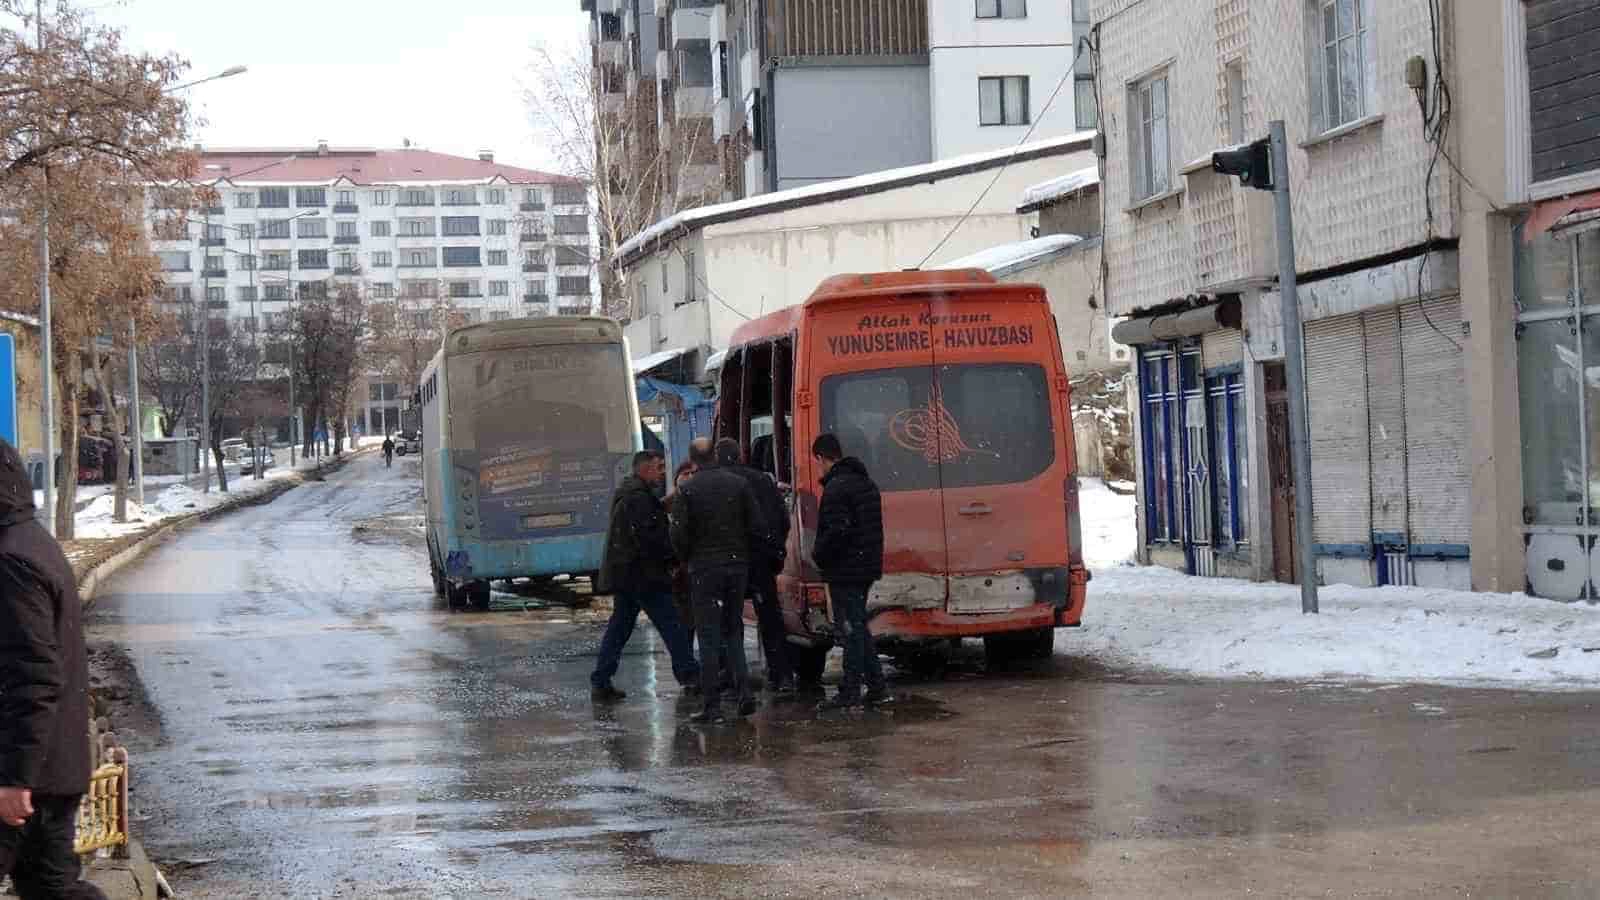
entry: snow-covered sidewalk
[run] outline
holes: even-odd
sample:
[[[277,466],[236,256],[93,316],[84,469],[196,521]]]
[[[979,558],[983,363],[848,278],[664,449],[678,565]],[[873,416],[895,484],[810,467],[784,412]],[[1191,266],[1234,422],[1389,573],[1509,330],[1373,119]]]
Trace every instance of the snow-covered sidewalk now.
[[[1514,594],[1477,593],[1421,588],[1359,588],[1336,584],[1320,589],[1320,615],[1301,615],[1297,586],[1184,576],[1167,569],[1126,565],[1134,549],[1133,496],[1118,496],[1096,481],[1085,479],[1082,489],[1086,557],[1093,571],[1083,628],[1057,632],[1056,651],[1122,667],[1147,667],[1208,677],[1389,682],[1420,682],[1549,690],[1600,690],[1600,609]]]

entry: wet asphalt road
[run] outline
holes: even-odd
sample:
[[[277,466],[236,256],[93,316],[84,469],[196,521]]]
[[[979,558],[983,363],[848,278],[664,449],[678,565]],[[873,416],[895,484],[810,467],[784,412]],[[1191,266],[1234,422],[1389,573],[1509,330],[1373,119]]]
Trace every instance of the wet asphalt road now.
[[[189,530],[101,588],[90,639],[125,646],[162,723],[160,742],[136,756],[138,831],[156,858],[215,860],[174,874],[181,897],[1132,896],[1348,895],[1589,896],[1599,895],[1596,697],[1395,686],[1192,682],[1157,675],[1100,671],[1070,656],[1068,636],[1051,663],[1020,671],[986,674],[976,646],[941,677],[894,679],[902,701],[893,711],[822,720],[799,708],[767,709],[746,724],[694,729],[655,635],[641,623],[618,681],[631,697],[614,710],[592,708],[586,684],[601,626],[596,614],[558,610],[450,614],[437,607],[428,585],[414,460],[386,470],[371,456],[277,500]]]

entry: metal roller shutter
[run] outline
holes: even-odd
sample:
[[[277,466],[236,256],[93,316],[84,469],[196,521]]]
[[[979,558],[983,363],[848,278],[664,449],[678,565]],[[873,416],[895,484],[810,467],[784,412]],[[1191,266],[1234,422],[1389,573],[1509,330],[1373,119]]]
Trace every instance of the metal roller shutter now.
[[[1459,297],[1452,297],[1404,305],[1401,309],[1406,439],[1408,454],[1408,500],[1410,531],[1412,543],[1466,545],[1470,540],[1470,490],[1464,458],[1466,438],[1466,399],[1460,335]]]
[[[1304,328],[1314,511],[1314,538],[1317,544],[1370,544],[1368,440],[1363,330],[1360,315],[1348,315],[1307,323]]]
[[[1209,332],[1202,336],[1202,364],[1207,369],[1242,363],[1242,352],[1241,333],[1236,328],[1218,331]]]
[[[1371,527],[1372,532],[1405,534],[1407,530],[1406,451],[1405,402],[1402,363],[1400,311],[1392,307],[1363,314],[1366,353],[1370,467]]]

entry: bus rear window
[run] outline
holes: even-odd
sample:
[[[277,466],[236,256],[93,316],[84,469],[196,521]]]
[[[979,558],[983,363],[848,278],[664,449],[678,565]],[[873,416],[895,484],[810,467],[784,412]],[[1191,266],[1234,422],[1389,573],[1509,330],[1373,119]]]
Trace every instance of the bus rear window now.
[[[1039,365],[1001,363],[882,369],[831,376],[821,384],[821,417],[823,430],[837,434],[846,453],[860,458],[883,491],[910,491],[1025,482],[1047,470],[1055,461],[1055,440],[1046,375]]]

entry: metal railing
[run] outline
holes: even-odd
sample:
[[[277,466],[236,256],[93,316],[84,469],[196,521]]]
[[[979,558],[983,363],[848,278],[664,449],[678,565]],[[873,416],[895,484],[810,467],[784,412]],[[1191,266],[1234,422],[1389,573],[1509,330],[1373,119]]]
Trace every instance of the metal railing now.
[[[129,791],[130,769],[127,752],[110,732],[99,735],[101,765],[92,772],[88,790],[82,798],[76,824],[74,846],[75,852],[82,855],[106,848],[124,848],[129,840]]]

